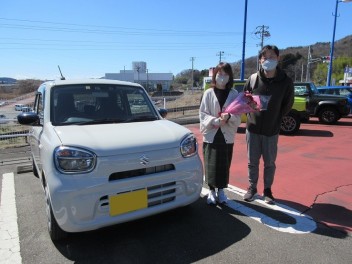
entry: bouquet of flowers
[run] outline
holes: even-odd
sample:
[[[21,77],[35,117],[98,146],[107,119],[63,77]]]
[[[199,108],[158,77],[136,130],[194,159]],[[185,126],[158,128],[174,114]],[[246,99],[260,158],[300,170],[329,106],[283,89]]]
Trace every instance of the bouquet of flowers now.
[[[253,112],[262,111],[267,109],[267,106],[271,96],[259,95],[253,95],[249,93],[244,93],[242,92],[238,94],[238,95],[233,102],[232,102],[226,107],[222,113],[228,113],[238,115],[244,113],[248,113]]]

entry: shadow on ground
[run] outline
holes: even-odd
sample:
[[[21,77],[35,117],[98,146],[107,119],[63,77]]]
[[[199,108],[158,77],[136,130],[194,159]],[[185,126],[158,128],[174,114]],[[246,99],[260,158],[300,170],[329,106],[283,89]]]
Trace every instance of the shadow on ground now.
[[[67,240],[55,244],[58,249],[65,257],[78,263],[192,263],[218,253],[246,237],[251,231],[248,226],[229,214],[225,214],[221,208],[217,207],[209,207],[204,200],[206,198],[201,198],[193,205],[151,217],[128,223],[123,224],[97,231],[71,235]]]

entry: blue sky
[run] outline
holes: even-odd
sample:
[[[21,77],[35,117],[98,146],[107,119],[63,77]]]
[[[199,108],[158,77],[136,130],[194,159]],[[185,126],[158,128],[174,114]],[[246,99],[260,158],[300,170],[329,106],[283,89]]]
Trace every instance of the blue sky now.
[[[48,79],[59,78],[58,64],[66,78],[102,77],[107,73],[118,72],[124,69],[128,70],[132,68],[132,61],[146,61],[149,72],[170,72],[175,75],[184,70],[192,68],[192,56],[194,68],[200,70],[215,66],[219,61],[218,53],[223,52],[222,61],[235,62],[241,60],[243,37],[245,0],[212,1],[208,0],[129,0],[125,1],[109,0],[0,0],[0,77]],[[334,16],[336,0],[248,0],[245,58],[256,55],[260,44],[259,34],[255,34],[261,25],[267,26],[271,36],[263,40],[265,44],[276,44],[280,49],[295,46],[305,46],[319,42],[331,42],[333,33]],[[338,6],[335,41],[352,34],[352,3],[341,3]]]

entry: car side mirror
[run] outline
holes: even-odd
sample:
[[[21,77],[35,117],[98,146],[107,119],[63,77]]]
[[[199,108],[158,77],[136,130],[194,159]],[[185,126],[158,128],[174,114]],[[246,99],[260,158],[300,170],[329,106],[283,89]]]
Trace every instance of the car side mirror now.
[[[19,114],[17,117],[18,122],[23,125],[29,125],[36,126],[40,125],[40,119],[37,113],[33,112],[26,112]]]

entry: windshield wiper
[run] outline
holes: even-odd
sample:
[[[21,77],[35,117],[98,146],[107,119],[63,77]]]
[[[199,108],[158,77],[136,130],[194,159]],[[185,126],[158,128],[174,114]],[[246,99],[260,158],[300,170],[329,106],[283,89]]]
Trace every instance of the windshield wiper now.
[[[72,124],[83,125],[100,124],[118,123],[120,123],[125,121],[125,119],[108,118],[103,118],[105,119],[99,119],[87,121],[79,122],[73,122],[69,124]]]
[[[148,115],[146,116],[140,116],[132,118],[126,120],[125,122],[137,122],[152,121],[158,120],[159,119],[155,116],[152,116]]]

